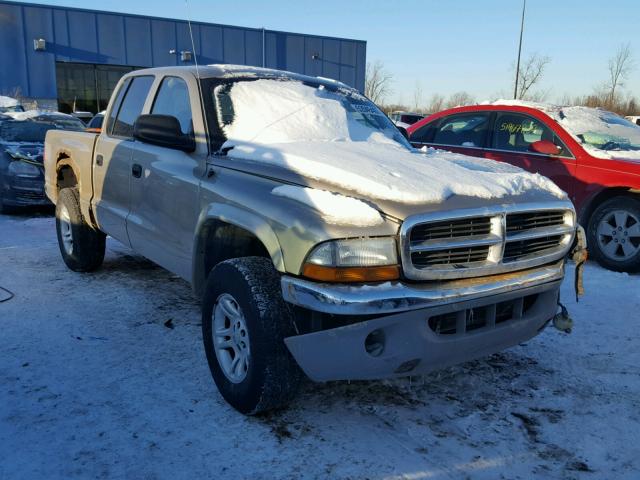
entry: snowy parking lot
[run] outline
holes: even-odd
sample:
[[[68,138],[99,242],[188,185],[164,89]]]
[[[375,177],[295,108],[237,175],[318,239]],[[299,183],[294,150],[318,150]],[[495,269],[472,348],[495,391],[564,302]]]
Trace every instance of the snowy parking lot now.
[[[572,266],[563,287],[563,299],[575,321],[574,333],[565,335],[550,327],[533,340],[502,353],[425,376],[391,381],[309,384],[289,409],[258,418],[243,417],[224,402],[212,382],[201,345],[199,307],[187,283],[109,239],[104,267],[92,274],[74,274],[62,263],[55,238],[54,219],[45,213],[30,212],[19,216],[0,216],[0,285],[15,295],[0,304],[0,479],[71,478],[222,478],[227,479],[318,478],[494,479],[557,478],[637,478],[640,470],[640,355],[639,343],[640,277],[607,271],[590,262],[585,271],[586,296],[577,305],[573,297]]]

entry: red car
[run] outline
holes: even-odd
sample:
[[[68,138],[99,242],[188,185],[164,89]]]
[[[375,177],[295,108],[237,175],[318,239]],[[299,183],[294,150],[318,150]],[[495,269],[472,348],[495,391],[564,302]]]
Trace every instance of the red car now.
[[[583,107],[564,107],[513,101],[500,101],[492,104],[452,108],[432,115],[412,125],[407,129],[411,143],[418,148],[426,146],[506,162],[550,178],[569,195],[577,208],[580,223],[586,228],[590,255],[607,268],[620,271],[640,271],[640,126],[606,110]]]

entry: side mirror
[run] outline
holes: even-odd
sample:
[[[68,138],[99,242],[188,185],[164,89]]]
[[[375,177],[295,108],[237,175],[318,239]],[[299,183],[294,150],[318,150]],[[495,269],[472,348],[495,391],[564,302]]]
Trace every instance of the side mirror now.
[[[397,127],[400,132],[405,138],[405,139],[409,140],[409,136],[407,131],[404,127],[398,126]]]
[[[548,140],[539,140],[541,141],[536,141],[530,144],[530,150],[537,153],[549,155],[556,155],[560,153],[561,147],[557,146],[552,142]]]
[[[134,123],[134,138],[139,141],[164,147],[189,152],[193,152],[196,146],[194,138],[192,136],[182,133],[180,124],[176,117],[168,115],[151,114],[149,115],[140,115]]]

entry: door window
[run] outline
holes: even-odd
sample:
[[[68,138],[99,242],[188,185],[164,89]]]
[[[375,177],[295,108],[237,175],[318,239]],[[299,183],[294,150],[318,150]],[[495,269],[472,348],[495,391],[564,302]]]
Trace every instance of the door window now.
[[[471,114],[462,114],[449,116],[442,120],[436,129],[433,141],[434,144],[468,147],[483,147],[485,140],[489,122],[489,115],[486,113],[473,113]]]
[[[499,113],[496,119],[493,140],[493,148],[501,150],[506,150],[524,152],[531,152],[530,145],[534,142],[542,140],[546,140],[554,142],[554,135],[552,131],[541,122],[533,118],[526,115],[514,113]]]
[[[133,126],[136,120],[141,113],[152,84],[154,80],[154,76],[140,76],[133,77],[128,88],[123,101],[120,107],[112,129],[112,135],[125,138],[133,138]]]
[[[192,134],[193,130],[192,113],[189,98],[188,88],[186,83],[183,79],[176,77],[165,77],[162,82],[155,100],[151,113],[156,114],[171,115],[178,119],[183,134]]]

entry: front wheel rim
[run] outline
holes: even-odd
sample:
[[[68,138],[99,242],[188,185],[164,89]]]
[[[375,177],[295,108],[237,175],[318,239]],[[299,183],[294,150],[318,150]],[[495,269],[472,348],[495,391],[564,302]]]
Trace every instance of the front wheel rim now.
[[[600,249],[605,256],[610,259],[616,261],[626,261],[631,259],[637,255],[640,250],[640,219],[632,213],[626,210],[615,210],[606,214],[600,221],[597,228],[597,238]]]
[[[213,346],[220,368],[229,381],[233,383],[240,383],[246,378],[250,364],[250,348],[249,333],[244,315],[240,306],[232,295],[225,293],[218,297],[214,306],[212,317],[213,337]]]
[[[62,242],[66,253],[69,255],[71,255],[73,251],[73,238],[71,222],[69,213],[67,207],[63,205],[60,211],[59,218],[59,225]]]

